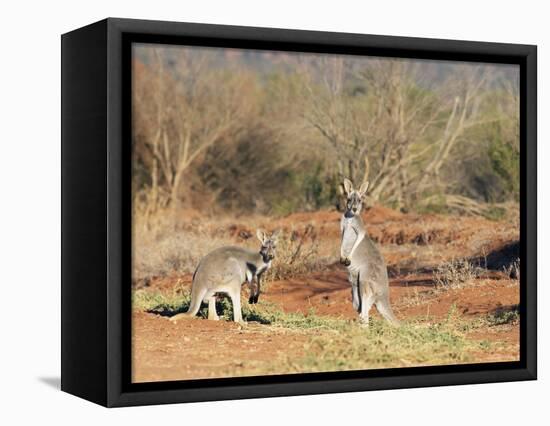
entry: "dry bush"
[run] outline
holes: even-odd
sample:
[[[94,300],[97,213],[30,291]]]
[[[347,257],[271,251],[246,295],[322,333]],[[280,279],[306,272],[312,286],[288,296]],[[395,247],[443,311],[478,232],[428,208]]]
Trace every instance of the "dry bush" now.
[[[281,232],[278,237],[277,251],[272,267],[265,274],[266,281],[285,279],[297,274],[322,270],[329,264],[329,257],[320,257],[319,250],[319,244],[317,232],[313,225],[308,224],[303,231],[299,232],[295,230]]]
[[[466,259],[456,259],[438,266],[434,273],[435,283],[438,288],[448,289],[461,288],[479,276],[480,269]]]
[[[229,245],[239,245],[232,236],[220,234],[214,226],[197,227],[193,230],[185,229],[174,229],[170,226],[157,224],[152,230],[135,232],[134,243],[133,263],[134,273],[133,277],[136,282],[160,276],[165,276],[175,273],[193,273],[201,258],[216,248]],[[276,256],[270,269],[265,273],[264,278],[266,282],[288,278],[297,274],[322,270],[329,264],[331,259],[327,256],[323,257],[319,254],[319,244],[316,231],[313,225],[309,225],[302,231],[291,230],[287,232],[283,231],[279,235]],[[258,248],[256,238],[250,238],[246,245],[251,248]]]
[[[464,212],[499,219],[506,213],[504,206],[481,203],[517,200],[519,176],[519,102],[517,72],[485,64],[450,64],[404,60],[302,54],[290,55],[250,51],[230,54],[222,49],[142,45],[134,49],[132,100],[134,195],[141,197],[150,211],[167,207],[211,210],[216,208],[236,214],[253,213],[282,215],[299,210],[311,210],[334,205],[338,183],[344,175],[358,183],[368,177],[371,184],[370,198],[392,207],[445,213]]]
[[[142,51],[149,58],[143,61],[134,61],[133,102],[134,185],[148,194],[148,201],[152,209],[161,208],[168,204],[177,207],[180,200],[180,192],[185,189],[184,177],[192,166],[204,158],[205,151],[217,144],[234,139],[243,131],[249,131],[253,125],[251,117],[254,113],[259,97],[255,75],[241,68],[233,68],[228,64],[222,68],[216,66],[217,52],[199,49],[165,47],[155,47]]]

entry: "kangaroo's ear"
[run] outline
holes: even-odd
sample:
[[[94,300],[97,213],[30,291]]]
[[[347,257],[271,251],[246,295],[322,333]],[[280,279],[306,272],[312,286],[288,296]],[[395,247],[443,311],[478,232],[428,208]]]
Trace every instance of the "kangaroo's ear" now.
[[[345,178],[343,184],[345,194],[348,195],[353,191],[353,184],[349,179]]]
[[[369,186],[369,181],[365,181],[361,186],[359,190],[360,196],[363,197],[365,196]]]
[[[256,233],[256,235],[259,240],[262,244],[265,242],[266,236],[264,231],[260,229],[258,229]]]

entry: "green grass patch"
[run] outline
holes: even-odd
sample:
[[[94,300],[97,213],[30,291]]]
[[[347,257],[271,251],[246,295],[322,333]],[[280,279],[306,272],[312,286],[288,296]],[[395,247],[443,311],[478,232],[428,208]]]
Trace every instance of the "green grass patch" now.
[[[187,311],[191,302],[190,293],[186,292],[178,292],[176,291],[171,294],[167,294],[158,292],[152,292],[145,290],[135,290],[132,295],[132,305],[134,309],[169,317]],[[221,318],[228,320],[232,318],[232,308],[230,298],[221,298],[217,303],[217,310]],[[207,304],[203,303],[197,315],[203,318],[207,318],[208,314]]]
[[[337,329],[345,326],[349,321],[318,316],[312,310],[307,314],[297,313],[285,313],[278,309],[275,305],[265,302],[254,305],[250,305],[243,300],[242,313],[244,321],[257,322],[261,324],[293,329]],[[133,294],[132,308],[163,316],[172,316],[187,311],[190,304],[190,296],[189,292],[168,294],[143,290],[135,290]],[[222,320],[233,320],[233,310],[230,297],[218,297],[216,304],[217,313]],[[203,303],[197,315],[206,319],[208,315],[207,303]]]
[[[314,338],[307,348],[307,354],[303,359],[293,362],[297,371],[349,370],[427,365],[462,363],[475,361],[474,353],[490,349],[488,342],[478,342],[467,340],[453,322],[429,323],[413,320],[402,323],[400,327],[392,327],[382,320],[372,319],[368,328],[357,325],[351,325],[344,331],[332,334],[324,334]]]

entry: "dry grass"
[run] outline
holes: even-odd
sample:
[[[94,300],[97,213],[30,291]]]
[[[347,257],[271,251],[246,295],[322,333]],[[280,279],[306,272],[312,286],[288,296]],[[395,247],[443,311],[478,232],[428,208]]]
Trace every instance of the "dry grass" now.
[[[165,276],[175,272],[180,273],[193,273],[200,259],[217,247],[234,244],[232,239],[220,237],[214,237],[194,232],[184,231],[175,231],[160,235],[156,238],[152,235],[142,235],[134,239],[133,265],[134,269],[134,280],[140,280],[156,276]]]
[[[276,257],[271,268],[265,274],[264,278],[266,282],[288,278],[298,274],[323,270],[333,259],[326,257],[322,257],[319,252],[319,242],[317,233],[315,227],[309,223],[301,233],[295,230],[285,232],[281,232],[278,237]]]
[[[434,272],[434,279],[436,286],[440,289],[451,289],[462,288],[475,280],[479,276],[480,268],[474,265],[466,259],[457,259],[439,265]]]

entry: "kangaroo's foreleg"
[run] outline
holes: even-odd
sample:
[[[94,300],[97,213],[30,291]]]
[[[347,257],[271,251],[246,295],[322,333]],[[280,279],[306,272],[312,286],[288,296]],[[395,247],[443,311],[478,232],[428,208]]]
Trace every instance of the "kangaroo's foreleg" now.
[[[250,287],[250,291],[249,304],[257,304],[259,298],[261,286],[261,275],[257,275],[255,283],[254,281],[251,282]]]
[[[353,255],[353,254],[359,245],[366,235],[364,230],[363,232],[362,230],[358,232],[357,237],[347,257],[348,260],[349,258],[350,262]]]
[[[341,235],[340,256],[340,263],[346,266],[350,266],[351,262],[348,257],[344,252],[344,245],[345,227],[343,221],[341,221],[341,227],[340,225],[341,231]]]
[[[346,255],[344,253],[344,234],[342,231],[341,237],[340,254],[340,263],[342,263],[344,264],[346,259]]]
[[[258,303],[258,298],[260,294],[260,280],[258,279],[256,280],[252,280],[249,285],[250,291],[250,295],[248,299],[248,303],[252,305],[256,303]]]

